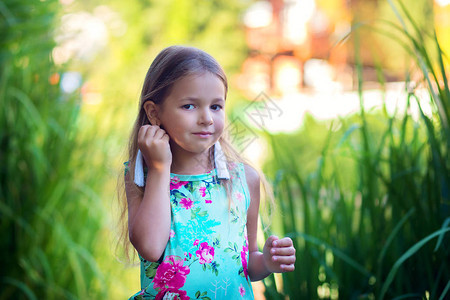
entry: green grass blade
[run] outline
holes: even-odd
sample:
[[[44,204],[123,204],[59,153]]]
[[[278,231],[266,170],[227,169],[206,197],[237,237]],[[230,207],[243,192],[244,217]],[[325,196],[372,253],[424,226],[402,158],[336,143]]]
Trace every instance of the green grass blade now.
[[[440,297],[439,296],[439,300],[442,300],[447,299],[445,297],[450,289],[450,280],[445,287]]]
[[[450,91],[447,76],[443,59],[443,51],[442,51],[439,43],[437,38],[436,31],[434,31],[434,40],[437,50],[437,52],[438,62],[441,74],[441,77],[444,83],[444,87],[442,88],[438,88],[440,89],[441,101],[442,99],[441,104],[443,108],[444,113],[446,116],[447,120],[450,120],[450,108],[448,107],[450,100]],[[450,134],[450,130],[447,130],[447,134]],[[435,83],[439,84],[439,81]]]
[[[438,250],[442,242],[444,237],[444,233],[442,233],[438,238],[438,240],[435,248],[434,251],[435,253]],[[443,229],[447,228],[450,223],[450,217],[446,218],[441,228],[442,229]]]
[[[352,134],[355,131],[360,129],[360,125],[358,124],[353,124],[345,131],[343,135],[340,139],[336,147],[336,148],[340,148],[348,139]]]
[[[415,32],[418,36],[421,36],[423,33],[420,29],[416,22],[415,23],[414,19],[406,8],[403,2],[399,0],[397,1],[403,13],[405,14],[406,18],[414,28]],[[399,14],[398,15],[399,17]]]
[[[351,28],[349,32],[348,32],[342,37],[337,40],[331,47],[330,52],[334,49],[337,48],[345,43],[350,37],[354,32],[356,30],[362,27],[367,26],[368,23],[366,22],[355,22],[357,23],[353,23]]]
[[[37,248],[35,251],[36,251],[36,257],[39,261],[40,265],[42,268],[45,275],[45,278],[47,278],[47,281],[51,283],[54,283],[54,278],[53,271],[51,267],[50,263],[46,254],[42,249]]]
[[[441,229],[432,233],[421,240],[415,244],[410,248],[396,261],[394,265],[391,269],[381,289],[379,299],[381,300],[383,299],[397,272],[400,267],[404,262],[418,251],[427,243],[434,238],[442,234],[450,231],[450,227],[445,229]]]
[[[15,212],[11,209],[11,207],[6,204],[2,202],[0,202],[0,212],[3,220],[8,219],[12,220],[13,222],[22,228],[25,232],[31,236],[36,235],[36,233],[32,226],[21,216],[20,216]]]
[[[394,239],[394,238],[399,232],[402,227],[415,211],[415,209],[413,206],[398,223],[392,231],[388,237],[381,251],[378,259],[378,263],[381,264],[385,255],[387,250]]]
[[[10,90],[11,96],[15,98],[22,104],[26,111],[27,120],[32,121],[33,125],[39,128],[44,128],[44,123],[38,110],[29,97],[26,93],[16,88],[11,87]]]
[[[413,44],[416,51],[415,56],[421,69],[424,76],[427,82],[428,87],[434,101],[438,108],[438,112],[441,118],[443,124],[446,129],[450,128],[449,127],[449,117],[443,100],[440,96],[435,90],[431,80],[428,74],[430,71],[433,76],[434,81],[438,87],[439,85],[439,80],[436,74],[431,61],[424,46],[422,41],[419,41],[408,34],[408,30],[406,25],[403,19],[395,6],[391,0],[388,1],[397,18],[401,23],[403,27],[405,34],[409,35],[409,39]],[[409,14],[404,6],[400,0],[399,2],[408,19],[415,29],[417,33],[420,37],[421,33],[417,26]],[[445,71],[444,74],[445,78]]]
[[[422,295],[421,294],[413,293],[408,293],[410,294],[406,294],[404,295],[398,296],[392,299],[393,300],[410,299],[421,299]]]
[[[444,87],[447,94],[449,97],[450,92],[448,82],[447,76],[445,76],[446,73],[443,58],[444,53],[443,52],[441,48],[437,38],[436,31],[434,31],[434,40],[437,47],[438,54],[439,66],[441,70],[441,74],[443,75]]]
[[[24,293],[28,300],[36,300],[38,299],[31,289],[23,282],[13,278],[9,277],[2,278],[4,283],[8,284],[17,288]],[[19,295],[14,295],[18,298],[20,298]]]
[[[75,284],[77,288],[77,293],[81,298],[86,297],[86,283],[83,274],[83,269],[79,258],[74,251],[69,251],[68,254],[68,262],[71,269],[73,273]]]
[[[388,25],[390,27],[387,29],[381,28],[374,26],[369,27],[375,32],[394,41],[399,45],[409,54],[414,57],[415,55],[414,51],[413,50],[409,44],[405,42],[400,39],[399,38],[398,34],[402,34],[406,35],[406,38],[410,39],[410,40],[414,38],[407,32],[404,32],[400,27],[392,22],[385,20],[380,20],[380,23]],[[395,29],[397,32],[398,30],[397,35],[390,30]]]
[[[0,3],[0,12],[3,16],[9,26],[15,25],[17,23],[16,19],[9,9],[8,8],[2,0]]]
[[[315,237],[311,236],[307,234],[296,232],[298,233],[291,233],[287,235],[291,237],[302,237],[306,241],[311,243],[317,246],[321,246],[331,250],[335,256],[340,258],[350,266],[365,276],[368,277],[372,276],[371,272],[369,271],[365,268],[359,263],[345,253],[339,249],[330,245],[327,243]]]
[[[404,30],[407,31],[407,27],[406,24],[400,14],[398,10],[392,1],[393,0],[388,0],[388,2],[392,10],[396,16],[397,18],[400,22]]]

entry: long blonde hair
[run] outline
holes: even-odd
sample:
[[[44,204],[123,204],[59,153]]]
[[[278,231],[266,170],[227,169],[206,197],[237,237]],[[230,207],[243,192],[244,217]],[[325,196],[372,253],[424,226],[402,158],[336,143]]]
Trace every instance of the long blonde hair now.
[[[228,88],[228,83],[227,78],[221,66],[211,55],[197,48],[181,46],[171,46],[162,50],[156,57],[152,63],[146,75],[140,97],[138,114],[133,126],[128,144],[128,170],[134,170],[138,149],[137,140],[140,127],[150,123],[148,118],[144,109],[144,103],[150,100],[157,104],[161,104],[170,92],[173,85],[178,81],[186,76],[208,72],[215,75],[223,82],[225,89],[225,99],[226,99]],[[130,245],[128,234],[127,209],[127,204],[125,190],[124,177],[122,174],[119,178],[118,187],[119,204],[120,208],[119,223],[120,229],[118,247],[122,247],[125,256],[129,261]],[[223,135],[219,139],[225,158],[227,162],[241,162],[250,165],[232,146]],[[259,171],[264,193],[272,205],[274,203],[271,190],[263,174]],[[229,197],[231,188],[230,180],[221,180]],[[134,181],[134,172],[128,172],[127,176],[127,180]],[[143,194],[144,188],[133,185],[139,194]]]

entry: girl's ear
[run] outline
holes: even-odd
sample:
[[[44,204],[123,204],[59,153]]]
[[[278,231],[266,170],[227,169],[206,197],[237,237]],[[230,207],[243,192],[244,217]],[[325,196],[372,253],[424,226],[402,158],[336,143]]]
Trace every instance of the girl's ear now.
[[[152,125],[160,125],[160,121],[158,117],[158,105],[156,104],[152,101],[146,101],[143,106],[144,109],[146,113],[147,117]]]

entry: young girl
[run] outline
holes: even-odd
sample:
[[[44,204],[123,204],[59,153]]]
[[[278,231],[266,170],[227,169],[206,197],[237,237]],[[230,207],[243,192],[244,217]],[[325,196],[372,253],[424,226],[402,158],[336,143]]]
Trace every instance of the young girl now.
[[[129,156],[125,176],[125,188],[128,207],[128,229],[129,239],[138,253],[141,261],[141,290],[129,299],[253,299],[251,281],[261,280],[273,272],[294,271],[295,250],[291,239],[272,236],[267,239],[262,254],[257,247],[257,230],[260,195],[260,178],[255,170],[244,163],[223,138],[227,89],[227,79],[220,65],[208,54],[196,48],[173,46],[165,49],[157,56],[148,70],[142,90],[138,114],[129,143]]]

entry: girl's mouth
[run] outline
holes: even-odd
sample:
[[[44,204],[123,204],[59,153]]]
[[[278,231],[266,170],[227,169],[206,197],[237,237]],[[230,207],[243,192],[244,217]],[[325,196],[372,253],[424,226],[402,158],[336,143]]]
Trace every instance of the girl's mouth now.
[[[201,138],[207,138],[211,136],[213,134],[210,132],[197,132],[193,133],[193,134]]]

